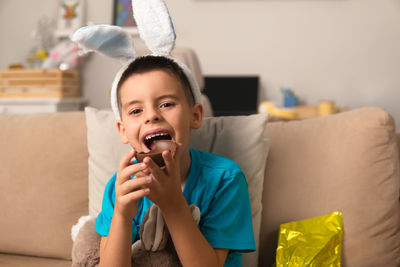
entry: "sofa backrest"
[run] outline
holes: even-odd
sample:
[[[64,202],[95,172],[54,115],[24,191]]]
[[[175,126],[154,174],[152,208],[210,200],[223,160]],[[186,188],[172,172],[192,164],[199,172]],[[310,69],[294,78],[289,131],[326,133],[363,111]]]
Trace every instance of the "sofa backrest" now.
[[[19,254],[37,256],[70,259],[72,244],[70,232],[71,228],[81,216],[88,214],[88,155],[86,141],[86,129],[84,112],[70,113],[18,115],[0,115],[0,210],[2,214],[0,221],[0,253]]]
[[[268,123],[265,134],[271,144],[267,162],[263,196],[263,210],[260,240],[260,253],[259,266],[271,266],[275,260],[279,224],[314,217],[337,211],[342,211],[344,232],[343,240],[342,261],[344,266],[400,266],[400,208],[399,197],[400,181],[397,139],[393,118],[386,112],[377,108],[363,108],[356,110],[320,118],[300,121]]]

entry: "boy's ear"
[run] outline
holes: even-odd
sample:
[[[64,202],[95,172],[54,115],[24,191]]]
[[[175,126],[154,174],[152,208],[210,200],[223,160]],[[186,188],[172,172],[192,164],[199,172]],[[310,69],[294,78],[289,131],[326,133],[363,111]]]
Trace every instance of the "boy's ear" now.
[[[201,126],[204,114],[204,108],[202,104],[198,103],[197,103],[193,105],[192,110],[192,118],[191,123],[190,125],[192,129],[199,129]]]
[[[125,133],[126,133],[125,128],[122,121],[118,120],[117,121],[117,128],[120,135],[120,140],[121,138],[122,143],[127,144],[128,142],[128,140]]]

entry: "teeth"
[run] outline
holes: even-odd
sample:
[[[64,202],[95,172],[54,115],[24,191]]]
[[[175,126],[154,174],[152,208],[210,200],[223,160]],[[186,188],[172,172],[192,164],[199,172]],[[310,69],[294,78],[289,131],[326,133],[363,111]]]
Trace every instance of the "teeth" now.
[[[159,133],[151,135],[145,137],[145,140],[148,140],[155,137],[160,136],[164,136],[169,134],[166,133]]]

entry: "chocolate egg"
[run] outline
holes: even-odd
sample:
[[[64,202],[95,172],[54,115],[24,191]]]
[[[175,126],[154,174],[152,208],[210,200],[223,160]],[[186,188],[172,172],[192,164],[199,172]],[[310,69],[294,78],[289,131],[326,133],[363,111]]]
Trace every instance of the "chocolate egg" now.
[[[176,144],[174,141],[170,140],[157,140],[159,141],[154,141],[154,147],[150,152],[144,153],[146,152],[141,152],[136,154],[136,158],[138,162],[142,162],[145,157],[149,157],[160,167],[166,166],[165,165],[165,164],[162,154],[163,151],[168,150],[171,152],[172,156],[174,156],[176,151]]]

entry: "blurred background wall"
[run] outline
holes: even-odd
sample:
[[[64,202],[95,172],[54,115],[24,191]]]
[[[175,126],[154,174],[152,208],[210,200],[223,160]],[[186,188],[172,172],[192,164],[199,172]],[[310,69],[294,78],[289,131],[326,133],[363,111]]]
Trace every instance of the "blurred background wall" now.
[[[304,104],[317,105],[320,100],[333,100],[339,106],[354,108],[365,106],[378,106],[387,110],[395,116],[400,126],[400,73],[400,0],[190,0],[166,0],[176,28],[177,36],[177,45],[193,47],[200,58],[204,74],[209,75],[217,74],[236,75],[251,74],[259,75],[261,80],[260,101],[268,99],[281,105],[282,101],[279,87],[290,87]],[[0,0],[0,68],[6,68],[9,64],[24,61],[31,46],[31,34],[39,18],[43,16],[56,17],[58,1],[52,0]],[[82,67],[83,83],[83,95],[91,105],[100,108],[109,108],[108,91],[115,72],[119,69],[119,63],[97,55],[91,55]],[[112,23],[113,0],[86,0],[86,21],[97,23]],[[142,42],[136,41],[137,46],[143,46]]]

